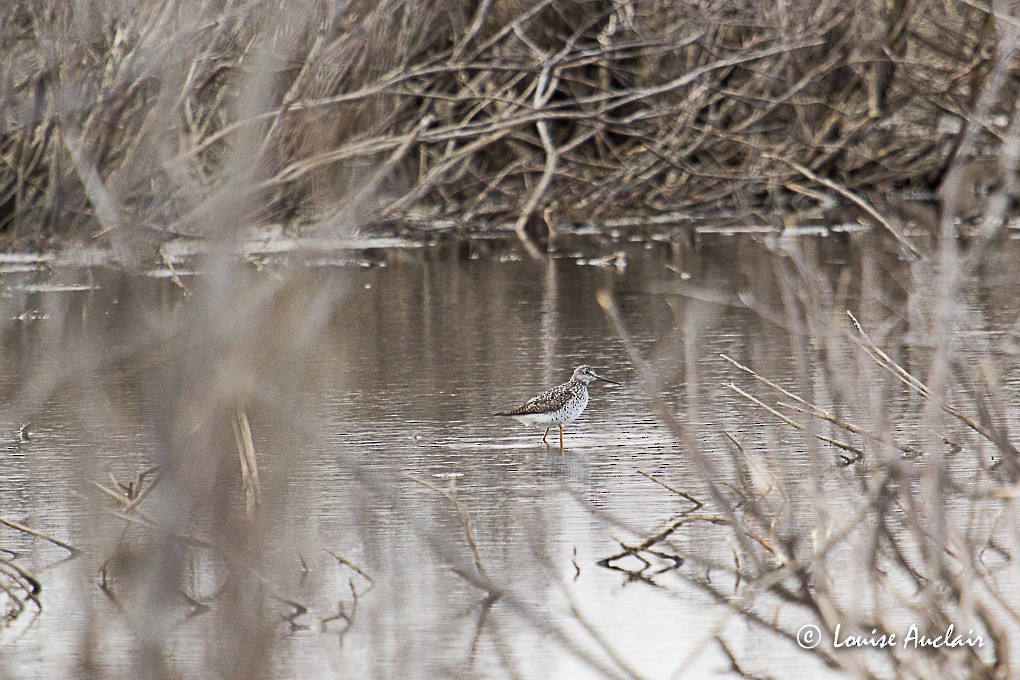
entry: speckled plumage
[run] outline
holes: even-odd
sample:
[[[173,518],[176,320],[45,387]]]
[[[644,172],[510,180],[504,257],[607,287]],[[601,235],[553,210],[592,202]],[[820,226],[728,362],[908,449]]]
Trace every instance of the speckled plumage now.
[[[560,411],[575,410],[566,408],[582,402],[586,404],[588,395],[586,386],[583,382],[572,380],[539,394],[516,408],[496,414],[514,417],[523,416],[543,416],[548,417],[550,423],[555,422]]]
[[[560,430],[560,446],[563,447],[563,427],[577,419],[586,407],[589,399],[588,383],[597,380],[617,384],[617,382],[598,376],[590,366],[582,365],[575,370],[570,381],[541,393],[517,407],[494,415],[511,417],[526,425],[547,427],[543,441],[545,443],[550,426],[558,426]]]

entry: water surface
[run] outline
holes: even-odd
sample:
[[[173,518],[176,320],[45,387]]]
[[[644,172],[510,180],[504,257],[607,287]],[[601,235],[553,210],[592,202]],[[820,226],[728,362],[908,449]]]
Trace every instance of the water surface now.
[[[820,328],[797,328],[790,310],[807,303],[783,290],[784,279],[808,267],[828,289],[832,325],[846,308],[863,318],[907,369],[924,371],[931,344],[913,332],[928,312],[918,305],[918,286],[934,285],[926,268],[842,237],[797,239],[797,256],[785,257],[782,244],[748,237],[710,236],[698,241],[576,242],[548,261],[532,262],[501,241],[373,250],[349,257],[272,260],[241,270],[198,262],[184,292],[168,278],[139,277],[101,266],[17,270],[4,274],[6,323],[0,376],[8,441],[0,471],[1,515],[67,541],[84,551],[72,560],[58,546],[0,527],[0,544],[41,581],[40,610],[27,612],[6,627],[0,673],[12,677],[125,676],[168,667],[185,676],[234,676],[259,668],[272,677],[705,677],[730,668],[717,637],[752,668],[783,675],[826,672],[817,659],[724,606],[697,583],[721,584],[739,600],[732,574],[737,545],[721,507],[687,448],[696,445],[720,488],[738,484],[740,465],[728,432],[771,469],[789,496],[781,515],[809,541],[818,529],[815,499],[823,498],[830,518],[853,516],[871,469],[867,462],[843,466],[837,449],[805,438],[726,386],[762,393],[762,386],[719,357],[725,353],[794,391],[806,390],[847,417],[880,417],[909,443],[920,398],[885,378],[846,381],[815,354]],[[1019,253],[1010,241],[966,290],[974,324],[961,330],[962,356],[998,353],[1005,394],[1017,396],[1015,353],[1010,355],[1020,282],[1008,265]],[[588,410],[567,430],[565,451],[542,443],[542,432],[492,415],[568,378],[581,362],[624,384],[593,383]],[[156,463],[173,471],[139,507],[183,535],[218,539],[254,569],[247,573],[214,548],[153,538],[154,531],[116,516],[117,505],[95,487],[129,480]],[[238,456],[225,414],[242,405],[251,421],[263,490],[261,529],[247,535]],[[638,559],[604,560],[684,516],[693,506],[646,475],[705,502],[694,519]],[[631,344],[611,325],[596,299],[601,290],[612,296]],[[691,437],[681,442],[656,413],[664,405]],[[776,625],[796,631],[800,614],[779,608]],[[654,385],[643,382],[631,353],[645,361]],[[468,521],[483,571],[481,575],[461,519]],[[949,464],[966,472],[975,462],[965,454]],[[18,426],[30,422],[30,440],[17,443]],[[483,581],[497,585],[501,597],[489,597]],[[307,608],[298,617],[282,598]],[[845,599],[856,597],[850,574]]]

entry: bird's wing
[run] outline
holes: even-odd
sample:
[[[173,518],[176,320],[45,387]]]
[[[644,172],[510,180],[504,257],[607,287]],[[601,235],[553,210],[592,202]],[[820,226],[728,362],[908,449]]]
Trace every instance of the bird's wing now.
[[[571,392],[568,388],[569,383],[554,388],[542,393],[513,409],[495,415],[501,415],[512,416],[545,413],[558,410],[564,406],[571,397]]]

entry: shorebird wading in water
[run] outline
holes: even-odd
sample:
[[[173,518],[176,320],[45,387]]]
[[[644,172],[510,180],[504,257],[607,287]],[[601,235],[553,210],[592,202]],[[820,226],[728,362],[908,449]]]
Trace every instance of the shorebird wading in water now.
[[[512,417],[525,425],[546,427],[543,443],[547,440],[548,433],[552,426],[559,426],[560,449],[563,450],[563,428],[579,417],[587,405],[589,399],[588,383],[597,380],[617,385],[621,383],[597,375],[590,365],[581,365],[575,369],[571,378],[568,382],[541,393],[516,408],[493,415]]]

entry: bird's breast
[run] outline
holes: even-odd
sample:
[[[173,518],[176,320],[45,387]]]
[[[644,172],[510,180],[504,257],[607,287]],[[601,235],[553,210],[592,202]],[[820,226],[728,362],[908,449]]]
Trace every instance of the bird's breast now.
[[[568,423],[576,419],[584,410],[588,402],[588,391],[582,388],[569,399],[562,409],[561,419],[564,424]]]

